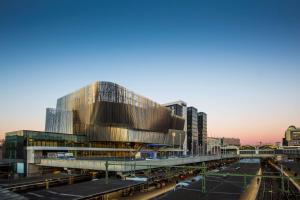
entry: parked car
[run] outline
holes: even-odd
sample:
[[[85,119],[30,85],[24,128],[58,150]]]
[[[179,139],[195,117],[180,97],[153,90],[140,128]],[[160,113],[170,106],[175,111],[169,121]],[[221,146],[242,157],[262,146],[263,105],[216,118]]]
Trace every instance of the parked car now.
[[[178,182],[174,188],[174,192],[175,191],[180,188],[187,187],[190,185],[188,182],[179,182],[179,184]]]

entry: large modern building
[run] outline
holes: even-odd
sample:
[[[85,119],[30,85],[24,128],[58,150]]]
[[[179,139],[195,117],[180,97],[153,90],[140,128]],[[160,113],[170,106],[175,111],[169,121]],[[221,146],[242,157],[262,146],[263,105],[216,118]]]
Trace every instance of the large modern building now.
[[[186,102],[180,100],[180,101],[173,102],[165,104],[162,104],[166,107],[172,110],[172,114],[182,117],[185,121],[184,126],[184,130],[185,134],[184,137],[184,141],[182,145],[183,153],[185,155],[186,155],[188,150],[187,143],[187,110],[187,106]]]
[[[285,132],[285,138],[283,138],[283,146],[300,146],[300,128],[292,125],[293,126],[289,126],[287,130]]]
[[[56,108],[48,108],[46,111],[46,119],[45,132],[22,130],[9,133],[6,134],[5,149],[4,158],[14,160],[16,164],[16,170],[24,168],[24,172],[28,174],[39,172],[38,165],[40,158],[52,156],[56,153],[65,152],[70,152],[77,157],[99,157],[104,158],[111,157],[115,159],[121,158],[126,159],[161,156],[167,156],[170,151],[182,152],[181,147],[184,141],[185,135],[184,127],[185,125],[185,120],[182,114],[172,112],[172,110],[153,101],[137,94],[117,84],[109,82],[96,82],[58,99]]]
[[[46,131],[74,134],[81,134],[86,135],[88,140],[97,142],[98,146],[102,142],[104,146],[109,142],[113,142],[116,147],[125,143],[132,143],[132,145],[141,144],[150,144],[173,145],[173,136],[178,144],[179,134],[183,132],[185,119],[180,116],[173,114],[171,110],[147,98],[136,94],[117,84],[109,82],[96,82],[68,95],[58,99],[56,109],[47,109],[46,122]]]
[[[199,149],[198,130],[198,122],[197,109],[194,107],[188,107],[187,110],[187,144],[190,156],[191,155],[195,155],[199,154]]]
[[[198,112],[198,143],[200,147],[200,150],[202,154],[206,154],[207,146],[207,114],[203,112]]]

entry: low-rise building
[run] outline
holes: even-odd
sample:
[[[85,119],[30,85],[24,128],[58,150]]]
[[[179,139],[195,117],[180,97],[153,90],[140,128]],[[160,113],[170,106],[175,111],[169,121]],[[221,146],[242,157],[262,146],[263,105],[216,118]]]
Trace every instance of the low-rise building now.
[[[240,139],[238,138],[227,138],[223,137],[222,139],[221,137],[221,145],[224,146],[238,146],[238,148],[241,144],[240,143]]]
[[[221,154],[221,138],[209,137],[207,139],[207,154],[210,155],[217,155]]]

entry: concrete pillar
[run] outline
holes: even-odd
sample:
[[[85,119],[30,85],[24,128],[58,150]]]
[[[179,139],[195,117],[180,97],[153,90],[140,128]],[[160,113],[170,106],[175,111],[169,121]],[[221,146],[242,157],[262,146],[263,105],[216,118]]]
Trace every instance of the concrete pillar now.
[[[108,161],[106,161],[105,166],[106,169],[105,174],[105,183],[108,184],[108,165],[109,167]]]
[[[72,176],[70,176],[68,180],[68,183],[69,185],[74,183],[74,177]]]

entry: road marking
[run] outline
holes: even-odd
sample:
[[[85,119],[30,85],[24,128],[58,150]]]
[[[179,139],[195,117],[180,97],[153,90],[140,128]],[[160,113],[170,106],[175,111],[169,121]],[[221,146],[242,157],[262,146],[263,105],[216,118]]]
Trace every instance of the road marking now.
[[[30,192],[27,193],[27,194],[38,197],[42,198],[43,197],[45,196],[38,194]]]
[[[236,195],[240,195],[240,193],[236,193],[224,192],[207,192],[205,193],[218,194],[223,194]],[[180,188],[180,190],[187,190],[191,191],[202,192],[201,190],[195,189],[184,188]]]
[[[69,194],[56,192],[48,190],[47,192],[50,193],[64,196],[69,196],[80,197],[84,197],[80,195]]]

